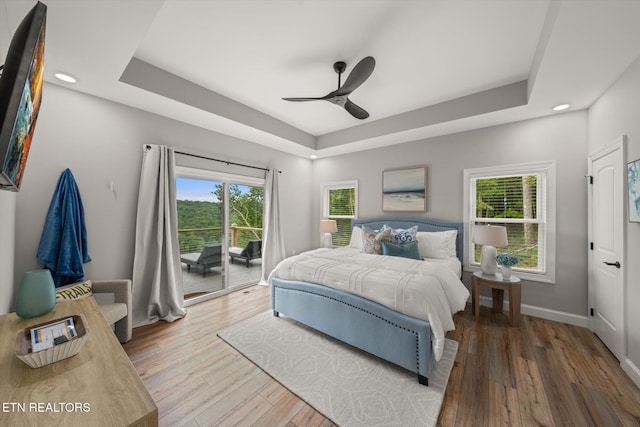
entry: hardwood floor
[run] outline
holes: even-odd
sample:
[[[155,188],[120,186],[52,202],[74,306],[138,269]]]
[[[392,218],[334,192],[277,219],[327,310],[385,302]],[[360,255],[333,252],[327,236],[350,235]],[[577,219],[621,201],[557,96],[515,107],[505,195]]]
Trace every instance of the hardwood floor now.
[[[621,369],[618,362],[597,338],[587,329],[527,316],[523,316],[520,328],[510,327],[506,315],[490,313],[488,308],[482,307],[480,319],[476,322],[468,305],[466,311],[455,316],[456,330],[446,335],[460,344],[445,396],[438,424],[445,427],[454,426],[640,426],[640,391]],[[213,426],[234,425],[293,426],[330,426],[335,425],[272,379],[216,336],[218,331],[270,308],[269,288],[257,286],[190,307],[185,318],[170,324],[162,322],[134,330],[132,341],[123,346],[158,406],[160,426]]]
[[[270,309],[270,288],[256,286],[189,307],[187,317],[172,323],[159,322],[145,327],[134,329],[132,340],[123,346],[159,408],[159,426],[222,426],[226,425],[303,426],[334,426],[331,422],[279,384],[217,337],[217,333],[230,325]]]
[[[640,426],[640,391],[622,370],[617,360],[594,334],[584,328],[522,315],[521,327],[510,327],[506,315],[492,313],[489,307],[482,307],[480,319],[475,320],[468,305],[466,311],[455,316],[456,329],[446,336],[460,343],[440,414],[439,425],[444,426],[625,426]]]

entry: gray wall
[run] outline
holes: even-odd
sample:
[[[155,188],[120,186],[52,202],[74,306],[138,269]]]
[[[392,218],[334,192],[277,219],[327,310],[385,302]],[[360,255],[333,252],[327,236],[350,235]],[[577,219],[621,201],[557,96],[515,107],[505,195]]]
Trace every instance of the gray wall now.
[[[87,278],[131,278],[136,207],[142,147],[145,143],[164,144],[234,161],[281,169],[280,185],[287,254],[304,251],[320,244],[317,226],[320,217],[320,186],[322,182],[357,179],[359,183],[359,217],[382,215],[381,203],[382,171],[386,169],[424,165],[428,166],[427,217],[462,220],[462,170],[468,168],[550,160],[557,161],[557,268],[555,284],[525,282],[523,289],[523,304],[583,316],[587,309],[587,265],[586,160],[589,152],[623,134],[628,135],[628,160],[640,159],[640,98],[630,95],[640,93],[640,63],[638,59],[588,111],[574,112],[319,160],[313,162],[260,146],[49,84],[45,84],[44,99],[21,191],[17,195],[0,191],[0,314],[11,310],[17,284],[23,272],[39,267],[35,256],[47,209],[60,173],[68,166],[74,173],[84,201],[92,262],[84,266]],[[640,333],[630,326],[640,324],[640,314],[632,303],[640,300],[640,264],[634,261],[640,258],[640,225],[628,223],[626,248],[627,282],[627,357],[636,366],[640,366]],[[115,187],[114,193],[109,189],[111,181]]]
[[[13,295],[14,255],[14,232],[16,204],[16,196],[14,193],[0,190],[0,315],[9,311],[9,303]],[[5,59],[11,37],[8,17],[6,13],[6,0],[0,0],[0,10],[4,11],[0,14],[0,58]]]
[[[314,166],[314,190],[317,196],[313,198],[313,224],[318,223],[321,213],[319,191],[322,182],[358,179],[359,216],[365,218],[382,214],[382,170],[423,165],[428,166],[427,187],[427,212],[422,216],[462,221],[463,169],[540,161],[557,160],[557,190],[556,283],[525,282],[522,292],[522,303],[545,309],[586,316],[587,299],[587,251],[587,197],[585,184],[587,148],[587,112],[584,110],[450,135],[330,158],[316,160]],[[465,283],[469,286],[469,276],[465,275]]]
[[[462,170],[466,168],[556,159],[558,168],[557,283],[552,285],[535,282],[525,283],[522,303],[585,316],[587,303],[586,280],[586,213],[575,206],[586,208],[586,195],[583,178],[586,172],[586,112],[577,112],[473,131],[315,161],[311,167],[310,161],[117,104],[48,84],[22,188],[17,198],[15,261],[14,284],[2,284],[0,309],[7,306],[6,300],[14,297],[3,290],[14,287],[24,271],[40,267],[35,256],[46,212],[56,183],[63,169],[69,167],[75,175],[84,201],[92,262],[85,265],[87,278],[131,278],[138,185],[142,148],[145,143],[166,144],[183,149],[256,165],[276,167],[285,171],[280,177],[283,219],[287,253],[304,251],[316,245],[319,237],[315,226],[320,218],[320,182],[358,178],[360,217],[381,215],[381,173],[384,169],[421,165],[428,165],[428,217],[462,219]],[[8,216],[11,211],[2,206],[0,216]],[[114,182],[115,192],[109,190],[110,182]]]
[[[84,265],[86,277],[92,279],[131,278],[133,257],[137,197],[143,144],[149,143],[169,145],[185,151],[192,151],[218,158],[264,167],[275,167],[283,171],[279,178],[281,199],[282,217],[287,253],[304,251],[310,248],[309,240],[311,233],[308,220],[311,210],[311,197],[308,190],[311,186],[311,161],[245,141],[229,137],[179,122],[49,84],[45,84],[42,106],[21,190],[17,196],[15,260],[14,283],[1,283],[2,291],[0,309],[7,307],[7,298],[13,301],[14,295],[3,291],[7,288],[14,288],[23,272],[41,267],[35,257],[49,203],[58,179],[65,168],[70,168],[76,178],[84,204],[87,225],[89,253],[93,261]],[[3,205],[0,209],[0,219],[11,215]],[[109,190],[111,181],[114,185],[114,191]]]
[[[9,312],[14,293],[14,257],[15,235],[16,193],[0,190],[0,315]]]
[[[599,147],[609,143],[621,135],[627,135],[627,160],[632,161],[640,158],[640,100],[640,59],[637,59],[619,78],[592,106],[589,110],[589,152],[593,152]],[[625,299],[627,359],[634,365],[636,370],[640,370],[640,329],[636,326],[640,324],[640,312],[637,308],[640,297],[640,238],[640,223],[625,223],[626,231],[626,258],[623,262],[626,266],[626,292]],[[640,376],[636,373],[636,382]]]

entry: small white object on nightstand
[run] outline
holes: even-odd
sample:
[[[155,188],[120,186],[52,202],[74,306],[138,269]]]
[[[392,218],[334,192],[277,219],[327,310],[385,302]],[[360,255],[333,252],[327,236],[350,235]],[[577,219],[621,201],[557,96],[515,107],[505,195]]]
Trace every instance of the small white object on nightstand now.
[[[482,225],[475,225],[473,231],[473,243],[482,245],[480,262],[482,272],[486,275],[494,275],[497,270],[496,256],[497,256],[496,246],[503,247],[508,246],[506,227],[502,226]]]
[[[319,231],[322,233],[322,246],[325,248],[332,248],[332,238],[331,234],[337,232],[337,224],[336,220],[325,219],[320,221]]]

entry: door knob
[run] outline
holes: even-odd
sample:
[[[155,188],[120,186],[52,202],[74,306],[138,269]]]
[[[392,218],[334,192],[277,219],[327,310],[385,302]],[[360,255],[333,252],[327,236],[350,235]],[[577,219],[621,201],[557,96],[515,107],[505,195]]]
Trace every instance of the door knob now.
[[[620,267],[621,269],[621,266],[619,262],[617,261],[615,262],[602,262],[605,264],[610,266],[614,266],[619,269]]]

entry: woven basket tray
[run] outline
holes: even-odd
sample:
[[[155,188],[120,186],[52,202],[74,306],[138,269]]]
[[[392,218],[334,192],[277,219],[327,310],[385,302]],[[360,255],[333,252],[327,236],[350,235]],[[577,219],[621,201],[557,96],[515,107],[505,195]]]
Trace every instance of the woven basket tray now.
[[[89,333],[84,316],[80,315],[72,315],[35,325],[28,328],[22,329],[16,334],[16,346],[15,355],[26,364],[32,368],[39,368],[76,355],[84,345],[88,337]],[[31,342],[31,330],[43,326],[69,318],[73,319],[74,325],[78,336],[66,342],[35,353],[31,351],[32,347]]]

